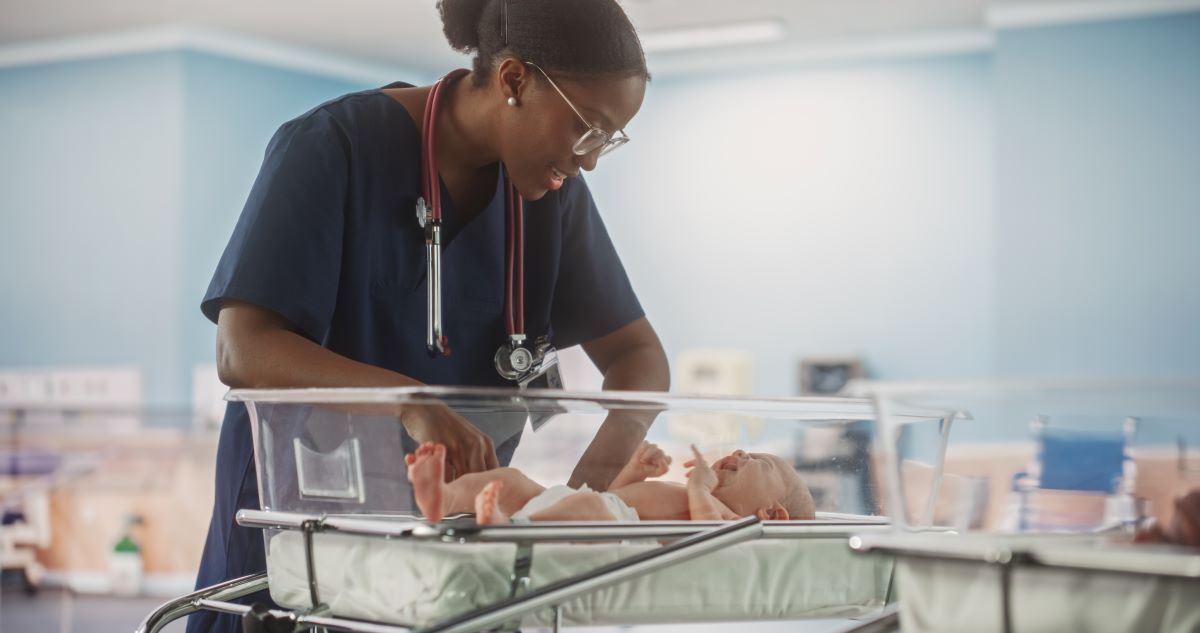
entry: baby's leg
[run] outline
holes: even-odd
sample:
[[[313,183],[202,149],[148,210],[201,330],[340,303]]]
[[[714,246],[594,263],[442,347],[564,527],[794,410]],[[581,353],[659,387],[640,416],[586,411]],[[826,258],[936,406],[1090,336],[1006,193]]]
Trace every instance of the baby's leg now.
[[[495,494],[496,504],[500,511],[509,515],[521,509],[533,498],[543,492],[545,488],[516,469],[509,467],[502,467],[483,472],[467,474],[448,484],[447,506],[452,506],[454,510],[447,510],[447,513],[477,511],[476,499],[490,483],[496,482],[500,484]]]
[[[439,522],[445,513],[443,506],[445,498],[446,487],[444,483],[445,463],[445,449],[444,445],[427,442],[421,445],[412,453],[405,456],[409,480],[412,484],[417,505],[428,521]]]
[[[505,513],[499,506],[499,500],[504,486],[501,481],[492,481],[485,485],[476,497],[475,502],[476,522],[482,525],[503,524],[509,521],[510,513]]]
[[[504,483],[504,492],[499,499],[500,506],[511,513],[515,511],[545,489],[514,468],[499,468],[484,472],[465,475],[448,484],[444,482],[445,446],[427,442],[405,458],[408,465],[409,479],[413,486],[417,504],[427,521],[436,522],[448,514],[471,512],[474,508],[474,499],[489,481],[499,480]]]

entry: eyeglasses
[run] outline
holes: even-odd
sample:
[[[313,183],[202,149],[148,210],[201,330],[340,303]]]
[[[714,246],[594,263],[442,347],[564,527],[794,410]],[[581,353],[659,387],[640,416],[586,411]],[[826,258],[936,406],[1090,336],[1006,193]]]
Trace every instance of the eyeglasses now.
[[[581,156],[599,150],[599,156],[603,156],[628,142],[629,138],[622,129],[617,132],[619,136],[611,134],[589,122],[579,111],[543,69],[533,63],[525,62],[539,71],[588,129],[575,143],[573,147],[573,153]]]

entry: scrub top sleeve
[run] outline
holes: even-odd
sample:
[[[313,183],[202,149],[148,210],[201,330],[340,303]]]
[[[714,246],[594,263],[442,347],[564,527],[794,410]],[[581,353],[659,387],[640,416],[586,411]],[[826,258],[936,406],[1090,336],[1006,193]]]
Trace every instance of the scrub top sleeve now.
[[[254,304],[280,314],[311,340],[321,342],[330,326],[337,294],[341,263],[349,162],[346,135],[327,112],[320,109],[282,125],[270,142],[261,168],[200,308],[215,323],[223,300],[238,300]]]
[[[613,245],[588,188],[582,178],[572,180],[562,191],[563,237],[559,277],[556,283],[551,315],[551,324],[554,332],[553,341],[556,347],[564,348],[590,341],[613,332],[645,315]]]

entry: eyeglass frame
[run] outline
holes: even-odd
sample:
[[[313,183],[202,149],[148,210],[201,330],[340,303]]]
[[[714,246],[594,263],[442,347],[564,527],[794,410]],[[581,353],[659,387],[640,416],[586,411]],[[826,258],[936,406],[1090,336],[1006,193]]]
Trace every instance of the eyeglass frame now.
[[[606,155],[621,146],[629,142],[630,138],[625,132],[623,128],[612,134],[588,121],[565,94],[541,67],[531,62],[522,62],[538,70],[588,129],[575,143],[572,150],[576,155],[583,156],[599,149],[598,157]],[[605,141],[595,149],[588,151],[579,151],[578,146],[589,136],[597,133]]]

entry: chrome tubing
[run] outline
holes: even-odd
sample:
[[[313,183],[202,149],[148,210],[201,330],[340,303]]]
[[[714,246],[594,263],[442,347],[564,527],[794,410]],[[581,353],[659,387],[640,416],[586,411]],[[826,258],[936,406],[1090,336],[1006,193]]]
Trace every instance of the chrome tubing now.
[[[541,609],[555,606],[581,595],[715,551],[734,544],[757,538],[762,534],[761,520],[756,517],[747,517],[741,521],[704,531],[658,549],[617,561],[588,572],[554,582],[540,588],[418,630],[418,633],[471,633],[492,629]]]
[[[163,604],[145,618],[134,633],[157,633],[170,622],[200,610],[199,603],[206,600],[224,601],[239,598],[268,588],[267,573],[260,573],[237,578],[190,593]]]

